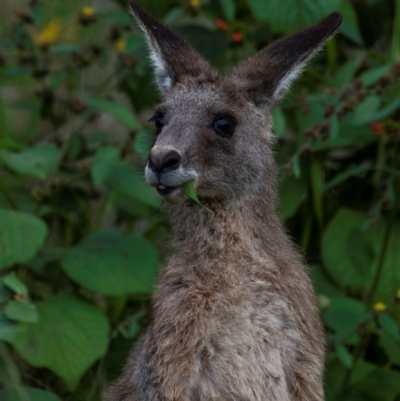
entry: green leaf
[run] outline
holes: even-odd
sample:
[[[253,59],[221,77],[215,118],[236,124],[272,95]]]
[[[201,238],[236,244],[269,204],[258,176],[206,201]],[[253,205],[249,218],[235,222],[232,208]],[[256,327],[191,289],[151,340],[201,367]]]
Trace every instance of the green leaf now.
[[[337,72],[332,79],[329,80],[329,85],[338,87],[340,88],[344,86],[349,84],[349,83],[353,78],[359,66],[359,60],[356,58],[351,58],[339,67]]]
[[[106,186],[117,193],[137,200],[145,204],[154,208],[157,207],[157,198],[154,189],[149,186],[145,181],[143,176],[143,172],[130,165],[124,164],[121,163],[115,166],[111,173],[105,181]]]
[[[374,84],[385,74],[390,70],[391,66],[389,65],[383,65],[385,66],[381,66],[365,71],[360,77],[363,84],[363,85],[367,87]]]
[[[27,362],[36,367],[47,367],[66,381],[71,390],[77,387],[80,378],[91,365],[104,354],[107,348],[109,329],[108,322],[104,315],[95,307],[91,305],[66,296],[58,296],[37,304],[39,319],[38,324],[21,324],[22,329],[16,336],[13,342],[14,347]]]
[[[323,188],[323,192],[324,192],[328,191],[352,177],[360,175],[372,169],[372,167],[369,163],[367,164],[357,165],[348,167],[347,169],[338,174],[334,177],[327,183],[325,184]]]
[[[381,251],[385,229],[385,222],[373,224],[366,228],[367,216],[360,212],[347,209],[340,209],[329,223],[322,237],[322,257],[325,265],[331,277],[343,288],[348,288],[360,293],[370,289],[375,272],[377,268],[379,256]],[[392,227],[386,254],[383,263],[383,273],[378,285],[374,300],[386,302],[393,298],[400,285],[400,254],[397,247],[400,242],[400,224],[396,222]],[[354,266],[355,260],[361,258],[356,253],[365,251],[365,246],[372,247],[373,259],[369,262],[371,255],[371,250],[367,251],[367,256],[362,256],[365,262],[362,268]],[[354,240],[357,233],[363,233],[364,239],[360,240],[364,244],[360,247]],[[364,242],[367,241],[369,245]]]
[[[0,340],[8,342],[12,342],[16,335],[19,331],[19,324],[16,323],[9,320],[4,313],[0,313]]]
[[[374,250],[362,231],[358,229],[352,229],[349,234],[347,238],[347,246],[346,253],[353,266],[354,269],[356,269],[361,277],[369,277],[370,267],[374,259]]]
[[[388,315],[384,313],[382,313],[378,315],[378,321],[380,325],[384,332],[390,335],[394,339],[399,341],[400,339],[400,332],[398,323],[392,318]]]
[[[286,176],[280,184],[279,189],[279,213],[285,221],[294,215],[298,209],[300,205],[304,200],[306,196],[306,185],[304,180],[291,176]]]
[[[20,395],[16,389],[4,389],[0,390],[0,399],[3,401],[61,401],[59,397],[46,391],[40,389],[27,387],[22,387],[23,393],[21,394],[25,394],[29,397],[27,399],[22,395]]]
[[[352,3],[347,1],[342,1],[341,4],[340,11],[343,17],[343,21],[340,29],[341,33],[346,36],[358,45],[363,45],[363,40],[360,31],[358,21],[357,14]]]
[[[336,353],[338,358],[346,368],[350,368],[352,367],[354,362],[353,357],[349,352],[345,346],[338,344],[336,346]]]
[[[119,160],[120,152],[118,148],[110,146],[99,149],[96,153],[93,160],[91,168],[91,173],[94,184],[97,186],[101,184],[109,177],[118,161]]]
[[[137,293],[151,293],[158,269],[158,254],[156,248],[146,240],[134,233],[125,236],[118,230],[106,230],[93,233],[74,248],[62,260],[62,267],[69,277],[88,289],[107,295],[119,296]]]
[[[185,184],[185,191],[188,196],[197,203],[205,210],[209,212],[211,212],[211,210],[200,202],[198,198],[197,194],[192,181],[190,181]]]
[[[360,396],[359,400],[372,401],[394,401],[395,397],[400,393],[400,373],[386,368],[378,368],[371,372],[354,386],[351,400],[356,395]]]
[[[134,150],[143,160],[147,160],[148,155],[152,146],[153,140],[153,135],[149,130],[141,129],[136,135],[134,139],[134,145],[133,143]]]
[[[280,109],[275,108],[271,110],[271,114],[273,118],[273,130],[274,134],[278,137],[282,135],[286,126],[286,120],[284,115]]]
[[[47,228],[43,221],[32,215],[24,213],[0,209],[0,269],[6,268],[16,263],[20,263],[25,262],[31,259],[43,245],[47,234]]]
[[[314,287],[318,295],[330,298],[335,298],[340,296],[340,291],[335,285],[330,278],[329,278],[321,265],[315,265],[311,265],[309,270]]]
[[[300,178],[301,176],[301,170],[300,161],[298,156],[297,156],[293,158],[292,163],[292,168],[293,174],[295,178]]]
[[[14,320],[19,322],[30,323],[37,323],[38,319],[38,315],[37,310],[35,305],[30,303],[26,301],[9,301],[4,310],[5,314],[9,319]]]
[[[144,310],[140,310],[132,316],[132,318],[129,324],[128,328],[122,327],[120,328],[121,334],[125,337],[123,338],[129,339],[133,338],[139,333],[142,328],[142,326],[140,323],[140,319],[142,319],[145,314],[146,314]]]
[[[104,99],[98,98],[87,100],[88,105],[94,108],[102,111],[113,116],[115,119],[117,121],[126,127],[130,129],[139,129],[140,125],[136,118],[135,113],[124,106],[118,103]]]
[[[366,311],[366,306],[359,301],[349,298],[337,298],[332,300],[330,307],[323,313],[324,322],[340,336],[346,336],[354,332],[358,326],[362,321]]]
[[[225,17],[228,21],[232,21],[234,19],[235,13],[235,4],[234,0],[220,0],[220,3],[224,13]]]
[[[373,117],[376,113],[381,103],[381,97],[373,95],[367,97],[355,107],[354,113],[351,119],[351,124],[358,125],[362,125],[367,124],[375,120]]]
[[[379,346],[383,348],[384,349],[387,356],[391,362],[395,364],[400,365],[400,341],[387,334],[384,331],[379,337]]]
[[[6,286],[17,294],[20,295],[26,295],[28,292],[27,288],[24,283],[22,283],[16,275],[15,272],[13,272],[3,277],[2,281]]]
[[[291,33],[295,30],[306,27],[318,21],[332,12],[338,9],[341,0],[333,0],[329,1],[323,0],[285,0],[287,1],[275,0],[264,1],[256,0],[247,0],[255,18],[261,21],[267,21],[272,27],[276,31],[287,33]]]
[[[60,151],[55,145],[49,144],[40,144],[17,153],[8,152],[0,149],[0,158],[6,166],[18,173],[24,174],[42,180],[48,177],[55,170],[60,155]]]
[[[326,267],[332,278],[343,287],[350,286],[357,289],[367,287],[370,283],[373,272],[371,266],[366,266],[369,270],[368,279],[359,274],[358,270],[354,268],[347,251],[349,248],[348,243],[351,232],[356,229],[360,230],[363,226],[366,220],[366,216],[361,213],[347,209],[340,209],[327,226],[322,238],[322,257]]]

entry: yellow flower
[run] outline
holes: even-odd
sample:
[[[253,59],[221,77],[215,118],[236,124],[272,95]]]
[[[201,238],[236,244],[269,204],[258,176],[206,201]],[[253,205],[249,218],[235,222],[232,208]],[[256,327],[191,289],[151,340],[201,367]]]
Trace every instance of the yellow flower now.
[[[399,289],[396,294],[396,298],[399,299],[400,299],[400,289]]]
[[[373,309],[377,312],[381,312],[385,310],[386,309],[386,305],[382,302],[378,302],[374,304]]]
[[[194,8],[198,8],[200,5],[200,0],[189,0],[189,2],[190,6]]]
[[[61,27],[61,26],[60,22],[56,21],[50,21],[36,37],[35,40],[36,44],[40,46],[48,46],[55,42],[58,38],[60,33]]]
[[[115,47],[118,48],[116,49],[122,52],[123,51],[126,49],[126,42],[125,38],[121,38],[123,37],[119,38],[115,43]]]
[[[81,15],[87,18],[93,17],[95,13],[93,8],[89,6],[84,6],[81,10]]]

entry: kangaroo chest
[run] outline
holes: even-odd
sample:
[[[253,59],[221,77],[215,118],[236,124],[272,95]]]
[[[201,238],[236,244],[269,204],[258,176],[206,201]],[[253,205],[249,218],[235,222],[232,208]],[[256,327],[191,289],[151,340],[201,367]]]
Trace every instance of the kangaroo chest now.
[[[188,274],[175,277],[175,272],[165,272],[155,296],[154,309],[154,321],[147,333],[150,359],[148,366],[156,374],[164,393],[175,391],[176,385],[170,374],[165,376],[164,371],[174,372],[177,380],[185,380],[185,385],[181,386],[189,400],[227,399],[232,400],[258,399],[248,395],[259,388],[261,401],[262,391],[267,391],[269,380],[280,382],[285,389],[289,373],[287,368],[290,364],[287,354],[295,348],[297,334],[286,303],[278,298],[273,283],[261,280],[255,276],[245,277],[239,273],[232,273],[232,280],[227,279],[226,271],[220,283],[210,281],[211,277],[203,280]],[[211,280],[219,280],[217,275]]]

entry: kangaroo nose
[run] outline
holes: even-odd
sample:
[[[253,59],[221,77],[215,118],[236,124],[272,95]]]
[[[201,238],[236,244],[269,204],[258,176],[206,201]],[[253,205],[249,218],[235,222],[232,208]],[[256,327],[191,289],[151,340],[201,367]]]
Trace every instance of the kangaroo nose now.
[[[181,158],[177,151],[172,150],[165,154],[155,155],[150,153],[148,160],[148,167],[154,171],[158,173],[170,171],[177,169],[181,163]]]

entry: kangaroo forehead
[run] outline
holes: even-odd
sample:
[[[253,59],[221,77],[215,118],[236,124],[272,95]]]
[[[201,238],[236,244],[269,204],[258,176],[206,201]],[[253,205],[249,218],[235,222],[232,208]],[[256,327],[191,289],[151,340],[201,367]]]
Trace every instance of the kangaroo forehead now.
[[[194,81],[189,85],[185,83],[175,85],[164,98],[162,104],[157,108],[166,113],[171,112],[175,113],[194,112],[203,112],[214,113],[225,112],[234,114],[243,112],[246,108],[246,99],[240,95],[234,86],[222,81],[218,83],[198,83]]]

